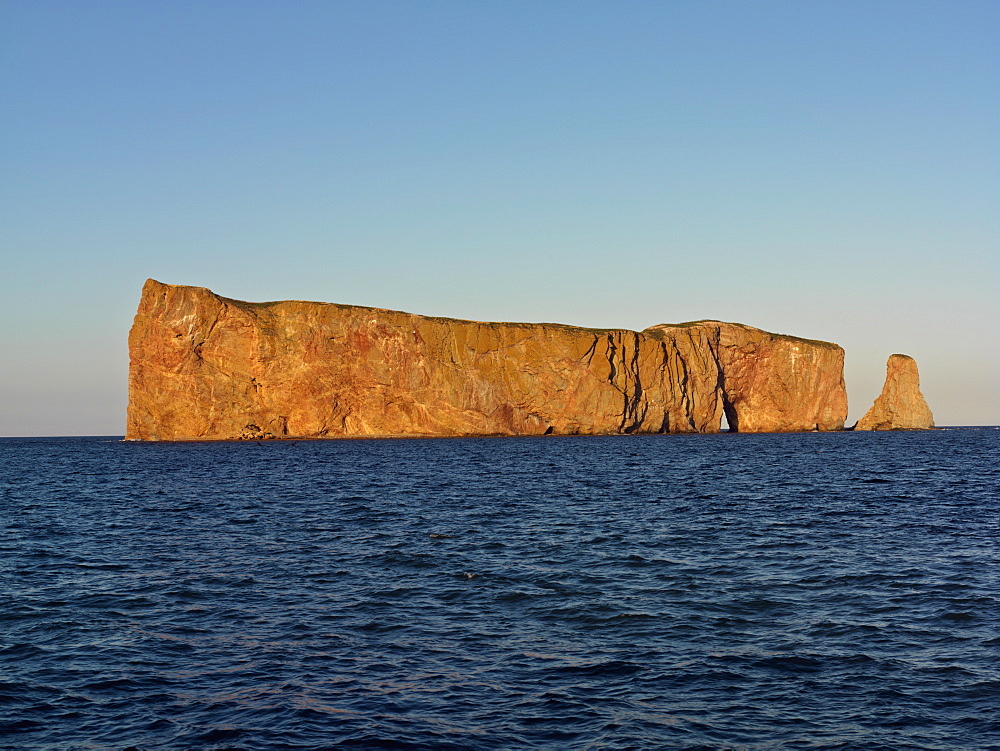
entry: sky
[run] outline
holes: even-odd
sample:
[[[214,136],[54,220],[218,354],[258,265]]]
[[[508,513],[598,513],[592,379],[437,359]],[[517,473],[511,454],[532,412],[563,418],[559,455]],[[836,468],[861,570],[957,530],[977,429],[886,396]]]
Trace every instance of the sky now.
[[[0,353],[0,435],[122,435],[127,401],[127,335],[144,279],[208,287],[225,296],[255,301],[297,299],[347,303],[483,321],[546,321],[639,330],[657,323],[715,318],[837,343],[845,348],[851,424],[865,412],[881,389],[887,356],[898,351],[917,358],[922,388],[939,425],[1000,424],[1000,46],[1000,4],[992,0],[649,0],[490,2],[484,0],[108,1],[0,0]]]

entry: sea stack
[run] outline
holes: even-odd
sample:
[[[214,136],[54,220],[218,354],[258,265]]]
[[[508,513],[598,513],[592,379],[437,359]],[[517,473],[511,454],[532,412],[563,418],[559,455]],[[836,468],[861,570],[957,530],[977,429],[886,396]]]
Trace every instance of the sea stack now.
[[[934,427],[933,415],[919,389],[919,376],[916,362],[913,358],[902,354],[893,354],[888,359],[886,380],[881,393],[867,413],[859,420],[854,429],[862,431],[907,430],[929,429]]]
[[[712,321],[655,326],[643,331],[581,328],[557,324],[489,323],[431,317],[367,307],[296,301],[252,303],[221,297],[205,288],[164,284],[147,280],[129,338],[130,362],[127,440],[225,440],[304,437],[539,435],[718,432],[724,412],[732,429],[740,432],[841,431],[847,412],[842,349],[834,344],[765,332],[745,325]]]

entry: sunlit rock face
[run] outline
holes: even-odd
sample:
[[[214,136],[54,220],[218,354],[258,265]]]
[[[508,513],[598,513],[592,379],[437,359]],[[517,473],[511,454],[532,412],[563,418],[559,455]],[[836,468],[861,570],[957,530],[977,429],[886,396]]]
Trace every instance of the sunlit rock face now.
[[[718,432],[724,410],[731,426],[742,432],[842,429],[847,410],[843,379],[843,351],[836,345],[771,334],[744,325],[713,322],[657,326],[642,332],[588,329],[552,324],[486,323],[427,317],[380,309],[298,301],[250,303],[219,297],[206,288],[168,285],[148,280],[128,339],[131,359],[127,436],[128,440],[259,439],[292,437],[514,435]]]
[[[740,324],[702,321],[678,327],[664,324],[649,329],[669,334],[681,329],[698,328],[718,365],[721,392],[728,424],[738,432],[834,431],[843,429],[848,407],[843,373],[844,353],[841,347],[830,343],[771,333]]]
[[[907,355],[893,354],[888,359],[886,380],[881,393],[867,413],[856,424],[855,429],[864,431],[929,429],[934,427],[933,415],[922,394],[919,389],[919,376],[916,361]]]

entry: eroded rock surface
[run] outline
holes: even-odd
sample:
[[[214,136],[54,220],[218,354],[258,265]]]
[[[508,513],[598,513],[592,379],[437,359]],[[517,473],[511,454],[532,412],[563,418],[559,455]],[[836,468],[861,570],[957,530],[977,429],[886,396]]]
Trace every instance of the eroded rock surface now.
[[[662,324],[651,329],[669,334],[682,329],[695,327],[705,332],[704,338],[718,364],[724,409],[730,427],[738,432],[830,431],[843,429],[848,407],[843,374],[844,351],[836,344],[769,333],[746,325],[713,321],[704,321],[678,326]]]
[[[916,361],[907,355],[893,354],[888,359],[886,380],[881,393],[867,413],[856,424],[855,431],[929,429],[934,427],[933,415],[922,394],[919,389],[919,376]]]
[[[847,410],[843,379],[843,351],[837,345],[772,334],[747,326],[710,321],[658,326],[642,331],[584,329],[554,324],[488,323],[428,317],[366,307],[296,301],[251,303],[219,297],[206,288],[170,285],[148,280],[128,339],[131,357],[127,439],[154,440],[431,435],[506,435],[718,432],[724,410],[732,427],[744,432],[842,429]]]

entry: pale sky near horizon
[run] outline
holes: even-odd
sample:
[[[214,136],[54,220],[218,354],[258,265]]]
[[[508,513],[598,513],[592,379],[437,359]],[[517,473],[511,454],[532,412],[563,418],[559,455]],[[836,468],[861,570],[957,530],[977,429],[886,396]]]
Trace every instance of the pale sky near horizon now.
[[[397,1],[191,2],[0,0],[0,190],[1,280],[0,435],[121,435],[127,394],[127,334],[144,279],[209,287],[226,296],[252,300],[301,299],[348,303],[475,320],[522,320],[639,329],[658,323],[713,318],[837,343],[846,349],[851,423],[865,412],[881,388],[887,356],[897,351],[916,357],[926,397],[939,425],[1000,424],[1000,222],[1000,57],[1000,2],[925,0],[574,2]]]

